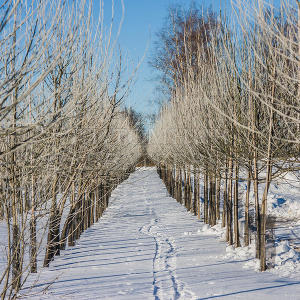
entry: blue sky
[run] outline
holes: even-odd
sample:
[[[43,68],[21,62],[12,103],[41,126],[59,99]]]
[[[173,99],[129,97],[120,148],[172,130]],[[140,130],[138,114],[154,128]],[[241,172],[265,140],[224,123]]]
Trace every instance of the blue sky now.
[[[156,112],[158,107],[155,101],[161,96],[157,91],[158,82],[156,73],[148,64],[150,58],[153,53],[154,43],[157,39],[156,34],[162,27],[168,12],[168,8],[174,4],[179,4],[186,7],[190,4],[190,0],[124,0],[125,11],[124,20],[118,42],[121,48],[126,61],[131,69],[144,57],[144,58],[137,72],[135,82],[127,99],[126,104],[135,108],[138,112],[151,113]],[[115,33],[122,15],[122,6],[120,0],[114,0],[115,16]],[[211,6],[219,11],[220,0],[195,0],[195,4],[203,4],[205,8]],[[104,0],[104,5],[105,23],[109,24],[111,17],[112,0]],[[96,11],[97,5],[98,0],[94,1]],[[222,0],[224,6],[226,1]]]
[[[191,0],[124,0],[125,13],[124,14],[124,20],[119,38],[118,39],[118,44],[121,48],[124,60],[128,65],[131,71],[141,60],[144,57],[135,77],[135,81],[131,88],[131,92],[126,100],[126,105],[131,106],[138,111],[146,114],[156,112],[158,108],[157,101],[162,95],[157,91],[158,82],[157,74],[148,63],[154,50],[154,43],[157,39],[155,34],[162,28],[170,6],[176,4],[186,7],[190,6]],[[122,16],[122,0],[103,0],[104,8],[104,24],[110,25],[112,10],[112,1],[114,2],[115,17],[114,22],[114,32],[116,32]],[[231,0],[193,0],[196,4],[205,8],[212,7],[214,11],[218,12],[220,8],[220,2],[223,10],[227,8],[227,14],[230,14]],[[99,0],[94,0],[94,5],[95,15],[99,10]],[[266,0],[275,3],[279,2],[279,0]],[[128,76],[128,72],[124,77]]]
[[[156,34],[162,28],[168,13],[168,7],[178,4],[184,7],[188,7],[192,0],[123,0],[125,9],[124,20],[119,38],[118,39],[118,44],[121,48],[124,60],[128,65],[130,71],[143,59],[135,77],[135,82],[131,87],[131,91],[126,100],[125,104],[145,114],[149,114],[157,112],[159,107],[156,100],[164,100],[162,94],[157,90],[158,84],[157,73],[148,63],[154,51],[154,43],[157,39]],[[111,20],[112,8],[112,1],[114,2],[115,17],[114,24],[114,32],[116,32],[122,15],[122,0],[103,0],[104,8],[104,23],[109,25]],[[231,0],[194,0],[194,3],[205,8],[211,7],[214,11],[218,12],[221,4],[223,11],[227,9],[227,16],[231,11]],[[99,0],[94,0],[95,14],[99,8]],[[278,5],[279,0],[267,0],[267,1]],[[125,73],[124,78],[130,75]]]

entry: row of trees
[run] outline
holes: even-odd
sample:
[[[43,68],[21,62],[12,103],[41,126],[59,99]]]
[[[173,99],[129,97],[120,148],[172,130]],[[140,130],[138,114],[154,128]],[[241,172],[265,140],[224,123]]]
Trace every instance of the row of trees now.
[[[241,246],[239,224],[241,202],[238,183],[242,179],[247,182],[247,186],[243,211],[245,223],[243,238],[245,246],[249,244],[249,227],[254,228],[256,233],[256,257],[260,259],[262,272],[266,269],[266,246],[267,200],[270,184],[274,178],[288,171],[299,170],[300,132],[300,2],[284,0],[276,8],[262,0],[251,1],[251,5],[246,1],[232,1],[232,12],[236,13],[231,21],[224,13],[216,14],[210,11],[205,14],[194,6],[186,12],[174,9],[169,16],[170,23],[162,38],[163,43],[160,50],[158,67],[164,72],[163,81],[168,84],[170,102],[162,108],[149,141],[148,152],[159,167],[159,172],[167,184],[170,192],[175,198],[200,217],[200,207],[199,194],[203,194],[204,204],[202,209],[205,222],[214,226],[219,218],[226,229],[228,243],[237,247]],[[254,196],[254,222],[251,222],[250,192],[252,188]],[[203,180],[203,191],[199,191],[199,179]],[[259,185],[263,185],[263,192],[259,194]],[[182,182],[184,182],[184,197],[182,197]]]
[[[6,265],[0,277],[1,298],[15,298],[30,272],[37,272],[41,258],[40,252],[45,250],[43,264],[44,268],[68,245],[73,245],[83,231],[99,218],[108,204],[109,195],[114,187],[128,176],[141,155],[140,138],[128,113],[120,108],[121,101],[126,95],[130,82],[123,82],[121,75],[123,67],[121,55],[115,52],[116,40],[112,35],[114,23],[105,31],[103,20],[103,2],[99,3],[100,13],[96,16],[93,12],[92,1],[34,1],[6,0],[0,7],[0,117],[1,121],[0,134],[0,214],[2,222],[6,222],[8,240],[1,250],[6,254]]]

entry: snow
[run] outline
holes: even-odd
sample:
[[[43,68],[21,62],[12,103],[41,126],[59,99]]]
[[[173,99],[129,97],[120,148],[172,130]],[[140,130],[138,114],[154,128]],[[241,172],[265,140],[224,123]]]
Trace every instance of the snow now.
[[[219,224],[211,228],[205,225],[169,196],[154,168],[141,168],[134,173],[113,192],[109,207],[100,221],[84,232],[75,246],[67,249],[51,263],[49,269],[45,269],[38,275],[31,274],[21,293],[22,299],[130,299],[265,299],[299,299],[300,287],[299,255],[290,245],[288,241],[276,241],[275,269],[262,273],[256,272],[258,262],[254,258],[254,246],[233,249],[224,243],[224,230]]]

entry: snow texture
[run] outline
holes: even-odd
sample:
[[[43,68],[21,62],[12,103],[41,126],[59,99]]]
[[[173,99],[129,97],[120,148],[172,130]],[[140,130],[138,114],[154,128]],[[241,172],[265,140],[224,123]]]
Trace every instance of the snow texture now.
[[[235,250],[222,241],[223,231],[220,225],[210,228],[199,221],[168,195],[165,187],[153,168],[141,168],[134,173],[113,192],[109,207],[102,218],[82,235],[76,246],[67,249],[51,263],[49,269],[44,269],[39,275],[31,275],[21,293],[22,299],[134,299],[261,299],[300,299],[300,272],[295,272],[293,277],[281,277],[274,271],[259,273],[254,270],[257,261],[253,259],[253,245]],[[276,266],[289,264],[289,268],[299,269],[299,255],[285,242],[279,242],[276,248]]]

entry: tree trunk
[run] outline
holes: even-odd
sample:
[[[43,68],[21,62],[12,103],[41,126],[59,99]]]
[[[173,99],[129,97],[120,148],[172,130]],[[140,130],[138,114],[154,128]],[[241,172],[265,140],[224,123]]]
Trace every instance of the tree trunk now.
[[[235,174],[234,193],[234,227],[235,243],[235,247],[240,247],[239,230],[239,221],[238,208],[239,210],[238,201],[238,196],[239,198],[238,192],[238,188],[239,172],[239,168],[238,163],[239,162],[235,161]]]
[[[227,207],[228,197],[227,193],[228,187],[228,163],[226,158],[225,175],[225,179],[223,193],[223,205],[222,222],[222,227],[226,227],[227,213],[228,208]],[[228,241],[228,236],[227,239]]]
[[[208,172],[209,171],[205,170],[204,181],[204,221],[207,225],[208,223],[208,193]]]
[[[200,199],[200,191],[201,193],[200,188],[200,173],[197,173],[198,184],[197,185],[198,189],[197,204],[197,212],[198,218],[200,221],[201,216]]]
[[[267,172],[265,189],[264,190],[262,201],[262,205],[261,224],[261,248],[260,263],[261,271],[265,271],[266,269],[266,244],[265,246],[266,240],[266,231],[267,211],[267,199],[269,187],[272,179],[272,167],[270,155],[269,154],[268,161]]]
[[[76,196],[76,186],[74,181],[73,180],[72,185],[71,203],[73,207],[73,211],[70,217],[71,217],[71,222],[69,226],[68,241],[68,246],[73,246],[75,245],[76,233],[76,215],[77,209]]]
[[[100,217],[102,217],[104,209],[104,188],[103,183],[101,183],[100,188],[100,195],[99,193],[100,199]]]
[[[209,175],[209,179],[208,183],[209,181],[208,191],[209,207],[209,223],[212,227],[213,212],[213,208],[212,193],[212,185],[213,185],[212,181],[212,177],[213,176]]]
[[[198,194],[199,186],[198,178],[198,174],[197,170],[194,170],[194,179],[193,183],[194,191],[194,196],[193,209],[193,213],[196,217],[197,213],[197,208],[199,196]]]
[[[7,292],[8,292],[9,282],[10,275],[12,263],[12,253],[13,252],[9,251],[7,253],[7,263],[6,274],[2,274],[5,276],[5,281],[3,287],[2,286],[1,300],[4,300]],[[11,224],[10,222],[11,218],[11,214],[10,207],[9,203],[6,203],[5,207],[6,213],[6,221],[8,237],[8,249],[12,249],[11,230]]]
[[[188,207],[188,211],[192,212],[193,210],[193,196],[192,185],[191,172],[191,168],[189,165],[188,172],[188,204],[189,202]]]
[[[57,214],[58,212],[56,199],[57,195],[57,187],[58,177],[56,174],[52,185],[52,201],[49,220],[49,225],[46,250],[44,261],[44,267],[49,267],[49,264],[51,260],[52,260],[56,253],[56,247],[57,247],[56,243],[57,239],[56,235],[57,231]]]
[[[259,203],[258,186],[258,169],[257,162],[258,164],[257,142],[257,134],[254,132],[257,130],[258,124],[257,106],[255,100],[250,99],[252,100],[250,102],[252,105],[251,109],[252,113],[252,136],[253,158],[253,187],[255,199],[255,211],[256,235],[256,258],[260,258],[261,248],[261,240],[260,236],[261,232],[261,228],[260,207]]]
[[[256,230],[257,231],[256,238],[256,258],[260,258],[261,248],[261,237],[260,239],[261,231],[261,226],[260,209],[258,193],[258,178],[257,159],[257,154],[256,150],[254,150],[253,167],[253,184],[255,200],[255,210]]]
[[[261,248],[260,263],[261,271],[265,271],[266,269],[266,245],[265,247],[266,239],[266,231],[267,209],[267,199],[269,188],[272,178],[272,146],[273,132],[274,112],[273,107],[272,107],[271,106],[269,125],[268,139],[267,162],[266,182],[265,186],[262,201],[261,226]],[[275,81],[274,80],[272,87],[272,96],[271,105],[274,106],[275,83]],[[273,73],[274,78],[276,77],[275,70],[275,66],[274,69],[274,75]]]
[[[60,250],[65,250],[66,246],[66,242],[69,237],[69,246],[73,246],[73,241],[72,236],[73,236],[71,228],[72,228],[73,220],[74,216],[75,208],[74,206],[71,206],[66,220],[61,233],[60,240],[59,245],[60,243]]]
[[[182,205],[183,204],[182,193],[182,183],[183,179],[182,174],[182,169],[180,169],[179,172],[180,172],[180,176],[178,177],[180,177],[179,190],[179,201]]]
[[[184,205],[187,209],[188,203],[188,195],[187,180],[187,172],[185,167],[184,169]]]
[[[209,197],[209,222],[211,226],[217,225],[216,224],[216,190],[215,177],[213,174],[210,176],[210,180]]]
[[[221,182],[221,178],[220,173],[216,179],[216,216],[217,220],[220,220],[220,190]]]
[[[36,222],[35,211],[36,207],[35,194],[35,183],[33,175],[32,174],[31,181],[31,212],[30,231],[30,267],[31,273],[36,273],[37,271],[37,254],[36,235]]]
[[[229,244],[229,245],[233,245],[233,241],[232,222],[232,185],[233,167],[232,158],[229,158],[229,163],[228,167],[229,171],[228,190],[227,195],[227,236],[228,239],[227,240]]]
[[[247,246],[248,246],[250,241],[249,228],[250,223],[249,214],[249,201],[250,195],[251,181],[252,167],[251,160],[249,160],[248,169],[247,189],[246,192],[245,211],[245,217],[244,236],[244,245]]]
[[[177,201],[178,203],[179,201],[179,171],[177,167],[175,165],[175,198]]]
[[[91,191],[91,202],[92,200],[91,207],[91,224],[92,226],[95,222],[95,209],[96,211],[95,206],[96,191],[95,189],[92,193]]]
[[[19,187],[17,176],[17,160],[16,153],[12,152],[10,156],[10,175],[11,179],[10,181],[12,193],[11,196],[12,225],[12,247],[11,251],[12,273],[12,287],[17,294],[21,286],[22,265],[21,264],[21,249],[20,245],[21,239],[20,231],[18,221],[18,209],[17,207],[21,199],[18,199],[19,195],[18,191]],[[12,132],[10,136],[10,146],[12,150],[17,142],[17,115],[18,93],[18,83],[14,83],[17,85],[13,90],[11,96],[11,102],[13,106],[11,120],[12,128]],[[15,11],[14,16],[14,20],[12,40],[12,54],[11,65],[12,73],[14,72],[16,65],[16,56],[17,34],[17,14]]]
[[[100,208],[99,197],[100,199],[99,194],[99,184],[97,184],[97,188],[95,190],[95,222],[98,222],[100,215]]]

